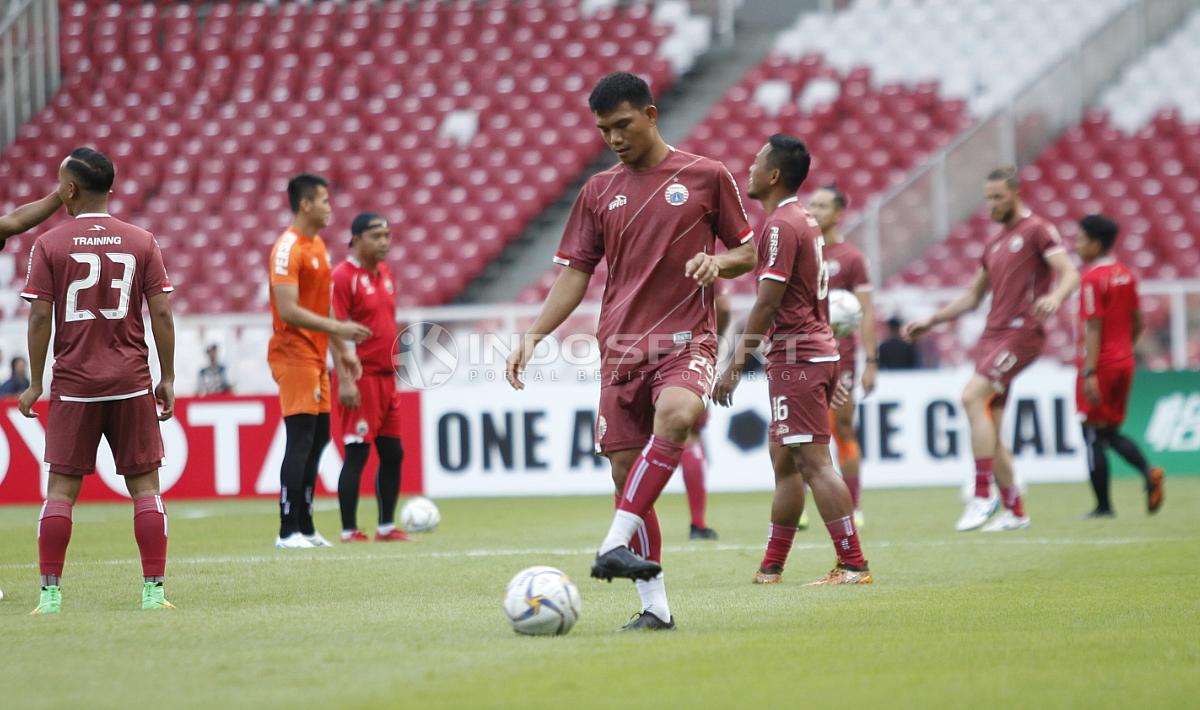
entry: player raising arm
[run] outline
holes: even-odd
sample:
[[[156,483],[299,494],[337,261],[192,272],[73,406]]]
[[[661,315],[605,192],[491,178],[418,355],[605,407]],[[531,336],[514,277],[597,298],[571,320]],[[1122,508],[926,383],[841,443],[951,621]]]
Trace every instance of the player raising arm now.
[[[1005,167],[989,173],[984,187],[992,220],[1004,226],[1002,231],[987,242],[978,271],[965,292],[931,316],[905,324],[902,333],[910,342],[940,323],[952,321],[979,306],[990,287],[992,304],[980,343],[975,372],[963,390],[962,401],[970,423],[972,451],[975,458],[975,492],[955,527],[961,532],[982,528],[988,532],[1020,529],[1030,526],[1015,479],[1011,451],[1002,444],[1000,433],[1007,396],[1014,378],[1041,355],[1045,340],[1044,321],[1054,314],[1079,283],[1079,275],[1065,251],[1055,226],[1025,209],[1020,197],[1020,183],[1015,167]],[[1006,512],[988,525],[999,504],[990,491],[993,471]]]
[[[1135,368],[1133,347],[1145,328],[1139,305],[1137,280],[1131,271],[1112,254],[1118,233],[1117,223],[1101,215],[1088,215],[1079,222],[1080,230],[1076,240],[1076,251],[1087,266],[1082,279],[1079,314],[1080,320],[1078,357],[1077,410],[1084,419],[1083,429],[1090,479],[1098,505],[1087,517],[1098,518],[1112,517],[1107,449],[1112,448],[1142,475],[1146,487],[1148,512],[1155,513],[1162,505],[1164,494],[1164,471],[1159,467],[1151,467],[1135,442],[1121,433]]]
[[[872,583],[872,577],[863,555],[852,515],[853,505],[849,491],[833,465],[830,452],[830,408],[844,404],[847,390],[838,384],[838,347],[829,324],[827,302],[829,275],[823,256],[824,241],[817,221],[800,203],[796,192],[808,175],[811,159],[805,144],[795,137],[776,133],[759,152],[751,168],[748,196],[761,201],[769,216],[758,245],[758,293],[732,361],[715,386],[713,398],[718,404],[729,406],[749,354],[770,337],[771,345],[767,355],[767,373],[772,412],[771,451],[777,477],[767,550],[753,581],[757,584],[781,583],[783,570],[803,508],[803,487],[807,483],[833,542],[837,557],[836,567],[812,585]],[[792,466],[780,465],[780,457],[791,458]]]
[[[579,194],[554,261],[563,266],[535,322],[508,359],[507,376],[514,389],[524,389],[520,377],[537,344],[560,326],[581,302],[596,264],[606,257],[609,270],[598,326],[602,379],[596,434],[596,451],[609,459],[618,497],[616,514],[592,567],[592,577],[635,579],[643,609],[624,629],[675,629],[661,573],[661,533],[653,505],[679,463],[688,434],[704,411],[710,393],[717,348],[712,281],[737,276],[754,268],[752,237],[734,180],[721,163],[671,148],[657,131],[658,112],[646,82],[630,73],[614,73],[599,80],[588,99],[602,137],[621,162],[589,179]],[[715,255],[718,238],[729,251]]]
[[[32,405],[42,396],[43,378],[53,321],[55,360],[52,377],[44,457],[49,466],[46,499],[37,522],[42,595],[33,615],[58,613],[61,609],[60,579],[72,530],[73,509],[85,476],[94,472],[101,435],[109,442],[118,474],[124,477],[134,507],[134,532],[143,565],[142,609],[170,609],[163,590],[167,543],[167,518],[159,490],[158,472],[164,453],[158,422],[172,417],[174,404],[174,330],[168,294],[172,290],[157,242],[150,233],[109,216],[106,202],[116,173],[107,156],[89,148],[78,148],[65,159],[59,169],[59,197],[75,220],[42,234],[32,247],[27,283],[21,295],[31,303],[28,337],[31,383],[18,402],[22,415],[33,418]],[[142,315],[142,301],[147,300],[162,375],[153,393]]]
[[[56,191],[36,201],[28,203],[17,208],[10,213],[0,217],[0,251],[4,248],[8,238],[29,230],[45,221],[62,205],[61,198]]]

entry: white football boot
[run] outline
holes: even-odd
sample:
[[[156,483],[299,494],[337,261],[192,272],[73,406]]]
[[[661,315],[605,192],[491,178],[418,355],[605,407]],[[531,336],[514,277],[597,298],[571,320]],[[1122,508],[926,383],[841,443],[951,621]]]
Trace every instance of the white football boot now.
[[[331,547],[334,545],[316,531],[311,535],[307,535],[301,536],[310,543],[311,547]]]
[[[285,537],[277,537],[275,544],[275,548],[286,549],[310,549],[316,546],[312,542],[298,532]]]
[[[1017,530],[1029,528],[1031,523],[1029,516],[1017,516],[1010,510],[1005,509],[998,517],[982,528],[982,532],[993,532]]]
[[[983,526],[996,511],[999,506],[999,499],[993,496],[988,498],[974,497],[968,501],[962,515],[956,524],[956,530],[961,532],[974,530]]]

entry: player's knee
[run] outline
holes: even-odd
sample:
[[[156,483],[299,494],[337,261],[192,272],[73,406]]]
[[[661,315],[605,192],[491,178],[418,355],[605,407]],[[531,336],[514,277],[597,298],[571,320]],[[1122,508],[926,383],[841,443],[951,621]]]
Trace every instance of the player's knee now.
[[[667,434],[671,438],[676,441],[684,441],[693,428],[696,418],[694,413],[683,407],[674,407],[656,413],[656,429]]]

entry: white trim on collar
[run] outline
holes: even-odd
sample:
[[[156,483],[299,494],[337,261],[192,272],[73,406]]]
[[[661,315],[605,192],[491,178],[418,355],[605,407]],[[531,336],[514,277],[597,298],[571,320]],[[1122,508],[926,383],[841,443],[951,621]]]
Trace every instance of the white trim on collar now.
[[[785,206],[792,203],[799,201],[799,195],[794,195],[784,200],[777,205],[777,209]]]
[[[104,213],[84,213],[76,216],[76,219],[99,218],[110,218],[111,215]]]
[[[351,256],[347,256],[347,261],[354,266],[358,268],[363,268],[361,263],[354,256],[350,255]]]
[[[1091,265],[1094,267],[1107,266],[1117,263],[1116,257],[1110,254],[1101,257],[1093,261]]]

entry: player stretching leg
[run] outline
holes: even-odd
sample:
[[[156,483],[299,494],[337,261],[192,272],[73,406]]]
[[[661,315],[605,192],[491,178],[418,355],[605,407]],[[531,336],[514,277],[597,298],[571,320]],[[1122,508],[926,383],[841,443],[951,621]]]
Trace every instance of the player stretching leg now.
[[[680,463],[690,515],[690,523],[689,540],[717,540],[719,536],[716,531],[707,526],[705,517],[706,509],[706,479],[707,458],[702,433],[707,423],[708,415],[707,411],[698,419],[685,444]],[[724,333],[730,319],[731,309],[729,298],[722,290],[717,281],[715,304],[718,337]]]
[[[1012,454],[1002,443],[1000,433],[1008,391],[1014,378],[1041,354],[1045,339],[1043,322],[1054,314],[1079,283],[1079,277],[1053,225],[1025,209],[1020,197],[1020,184],[1015,167],[1005,167],[989,173],[984,187],[992,220],[1003,225],[1003,230],[986,244],[980,265],[967,291],[929,317],[907,323],[901,332],[910,342],[940,323],[951,321],[978,307],[990,287],[992,303],[980,344],[975,372],[963,390],[962,401],[969,420],[976,475],[974,495],[955,526],[960,532],[982,528],[988,532],[1020,529],[1030,526],[1014,476]],[[989,525],[988,521],[999,506],[989,490],[994,472],[1006,512]],[[1055,275],[1058,283],[1050,287]]]
[[[36,417],[31,408],[42,395],[44,373],[53,322],[55,363],[53,367],[44,457],[49,466],[46,499],[37,522],[41,584],[40,601],[33,615],[54,614],[61,610],[60,580],[72,531],[72,512],[86,475],[93,473],[101,435],[109,442],[118,474],[123,476],[133,503],[135,536],[143,566],[142,609],[170,609],[163,590],[167,544],[167,517],[159,491],[158,471],[164,454],[159,424],[172,416],[174,404],[174,329],[168,293],[172,290],[157,242],[150,233],[107,215],[107,201],[116,173],[108,157],[90,148],[77,148],[60,165],[58,195],[74,221],[48,231],[36,241],[31,251],[26,285],[21,295],[31,303],[28,338],[31,383],[18,402],[25,417]],[[141,310],[144,300],[148,305],[160,368],[160,383],[153,389]]]
[[[803,487],[807,483],[832,539],[837,556],[837,566],[813,585],[872,583],[872,577],[863,555],[852,514],[853,507],[849,490],[833,466],[829,449],[830,431],[829,409],[844,403],[846,389],[838,384],[838,348],[828,321],[828,267],[823,257],[824,241],[815,218],[800,203],[796,193],[808,174],[811,159],[803,140],[776,133],[758,153],[750,171],[749,197],[761,201],[769,216],[758,245],[758,294],[732,361],[715,386],[714,401],[728,407],[749,354],[769,336],[772,344],[767,354],[767,370],[773,422],[770,431],[772,459],[791,458],[791,470],[776,463],[777,479],[766,552],[754,579],[755,584],[779,583],[803,506]]]
[[[407,541],[409,537],[395,526],[395,510],[400,488],[403,451],[400,435],[400,401],[392,358],[392,349],[397,335],[394,280],[386,261],[390,240],[389,225],[383,217],[374,213],[363,213],[356,216],[351,225],[350,256],[333,270],[333,310],[337,319],[361,322],[372,331],[371,337],[359,344],[356,350],[364,372],[357,382],[339,377],[334,383],[337,397],[335,405],[342,430],[345,457],[338,484],[338,494],[342,523],[341,542],[362,542],[369,538],[357,528],[357,509],[361,475],[373,442],[380,459],[375,488],[378,505],[377,541]]]
[[[1136,277],[1111,254],[1118,232],[1117,224],[1103,215],[1089,215],[1080,221],[1081,230],[1076,239],[1076,251],[1087,266],[1082,278],[1080,305],[1079,377],[1077,381],[1077,409],[1084,418],[1083,428],[1090,478],[1098,505],[1087,517],[1112,517],[1107,449],[1112,448],[1142,474],[1145,482],[1148,512],[1154,513],[1162,506],[1164,492],[1164,471],[1159,467],[1151,467],[1135,443],[1118,430],[1124,420],[1135,367],[1133,347],[1144,329],[1139,303]]]
[[[861,381],[865,397],[874,390],[878,364],[874,309],[868,263],[862,251],[843,239],[838,227],[849,199],[834,183],[818,189],[810,199],[809,210],[820,226],[825,242],[824,256],[829,272],[829,289],[844,289],[856,295],[862,307],[863,315],[860,328],[862,342],[866,355]],[[833,411],[833,435],[836,445],[841,473],[852,497],[855,525],[861,528],[863,519],[860,503],[861,487],[860,469],[861,455],[854,423],[856,404],[853,395],[857,363],[858,334],[839,339],[839,378],[849,394],[847,402]]]
[[[319,458],[330,438],[330,382],[326,362],[327,344],[333,351],[335,365],[341,378],[355,381],[362,373],[361,363],[342,339],[363,342],[372,332],[358,323],[334,320],[331,305],[331,272],[328,253],[318,232],[329,224],[331,213],[327,180],[317,176],[302,174],[290,180],[287,187],[289,202],[294,215],[292,225],[275,241],[269,262],[273,332],[268,351],[268,361],[279,388],[286,440],[280,478],[280,530],[275,546],[286,549],[323,547],[331,544],[316,531],[311,513]]]
[[[572,210],[555,262],[563,266],[534,324],[508,359],[506,374],[513,388],[524,389],[520,376],[538,343],[555,330],[581,302],[596,264],[605,257],[609,270],[598,328],[603,370],[596,437],[597,450],[609,459],[617,494],[617,511],[592,568],[592,576],[605,579],[618,577],[636,579],[643,609],[624,629],[674,629],[661,574],[661,531],[652,505],[679,463],[687,436],[704,410],[711,388],[716,351],[713,281],[735,277],[754,268],[752,236],[734,179],[720,162],[678,151],[665,143],[657,129],[658,112],[646,82],[630,73],[613,73],[599,80],[588,99],[602,137],[619,158],[619,164],[588,179]],[[715,255],[717,239],[729,250]]]

